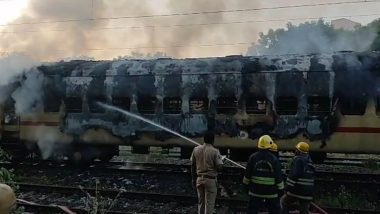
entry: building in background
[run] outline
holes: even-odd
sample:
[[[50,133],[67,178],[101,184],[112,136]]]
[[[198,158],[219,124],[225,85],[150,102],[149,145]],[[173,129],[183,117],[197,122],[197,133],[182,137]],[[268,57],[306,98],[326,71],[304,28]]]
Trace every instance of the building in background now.
[[[336,29],[351,30],[351,31],[356,29],[357,28],[361,26],[361,24],[350,20],[345,18],[339,18],[341,19],[336,19],[331,21],[331,24],[335,30]]]

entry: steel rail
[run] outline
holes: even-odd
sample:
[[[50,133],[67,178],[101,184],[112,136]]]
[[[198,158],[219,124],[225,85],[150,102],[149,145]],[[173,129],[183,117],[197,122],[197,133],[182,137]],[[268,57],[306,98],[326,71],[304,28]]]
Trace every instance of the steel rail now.
[[[114,197],[118,195],[125,198],[149,200],[161,202],[174,201],[178,201],[184,204],[195,204],[197,200],[197,195],[188,195],[168,194],[147,192],[135,191],[107,190],[88,188],[81,188],[61,186],[43,185],[32,184],[24,183],[16,183],[19,187],[20,191],[50,192],[58,192],[62,194],[80,194],[86,192],[86,193],[95,194],[95,192],[104,196],[109,196]],[[348,213],[353,213],[374,214],[379,212],[375,210],[361,209],[346,208],[336,207],[329,207],[319,206],[312,202],[313,213],[318,213],[322,214],[331,213],[338,214]],[[226,204],[240,210],[240,209],[244,210],[248,200],[242,199],[226,198],[218,197],[216,202],[222,204]],[[53,205],[45,205],[35,204],[33,205],[19,202],[18,204],[26,207],[31,209],[46,210],[62,210],[61,206]],[[78,213],[89,213],[83,209],[73,208],[69,208],[69,209]],[[131,212],[127,212],[113,211],[112,210],[106,213],[115,214],[128,214]]]

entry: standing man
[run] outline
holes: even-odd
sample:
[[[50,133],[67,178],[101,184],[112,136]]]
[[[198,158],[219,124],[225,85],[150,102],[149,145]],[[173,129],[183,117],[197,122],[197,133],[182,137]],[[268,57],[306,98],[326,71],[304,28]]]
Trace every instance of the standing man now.
[[[222,169],[223,161],[224,158],[221,156],[219,150],[213,146],[214,142],[214,133],[210,131],[207,131],[204,136],[204,144],[198,146],[194,148],[191,158],[192,165],[191,169],[193,186],[196,187],[198,196],[198,214],[212,214],[214,211],[215,202],[217,194],[217,177],[218,171]]]
[[[268,150],[271,151],[273,155],[275,155],[278,159],[279,157],[279,153],[277,144],[273,143],[271,148]]]
[[[248,206],[248,214],[257,214],[260,208],[266,207],[270,214],[276,214],[280,213],[280,204],[279,197],[278,193],[282,191],[284,187],[282,177],[281,166],[279,160],[269,151],[274,143],[270,136],[266,135],[259,138],[258,147],[259,151],[251,155],[247,163],[245,174],[243,179],[243,183],[247,186],[249,190],[248,194],[250,195]]]
[[[309,146],[306,142],[301,142],[296,145],[295,156],[290,164],[289,173],[288,177],[286,181],[285,195],[281,199],[282,214],[289,214],[289,207],[295,204],[299,205],[300,214],[309,214],[309,205],[313,198],[314,186],[315,169],[312,165],[312,162],[309,156]]]

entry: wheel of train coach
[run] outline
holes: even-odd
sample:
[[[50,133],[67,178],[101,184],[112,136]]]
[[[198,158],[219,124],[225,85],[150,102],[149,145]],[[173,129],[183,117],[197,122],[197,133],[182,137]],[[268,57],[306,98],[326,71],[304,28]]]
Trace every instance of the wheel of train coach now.
[[[81,151],[74,151],[69,157],[70,162],[74,163],[72,164],[87,165],[92,164],[95,159],[93,156],[90,156],[85,153],[87,152]]]
[[[103,162],[109,162],[114,156],[114,154],[109,153],[107,154],[103,154],[98,158]]]
[[[322,164],[325,160],[327,157],[327,153],[325,152],[310,152],[310,156],[313,162],[314,163],[318,164]]]

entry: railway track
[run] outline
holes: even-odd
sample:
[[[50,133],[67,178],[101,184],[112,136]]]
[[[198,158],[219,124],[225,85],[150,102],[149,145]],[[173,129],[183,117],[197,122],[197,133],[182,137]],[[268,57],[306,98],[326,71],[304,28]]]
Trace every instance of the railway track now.
[[[116,161],[108,163],[96,162],[93,165],[85,167],[78,167],[66,162],[60,163],[48,161],[41,162],[9,163],[0,163],[0,167],[13,168],[22,171],[38,171],[42,175],[46,172],[53,170],[57,172],[72,172],[72,174],[79,172],[88,171],[90,175],[96,178],[100,176],[107,177],[114,175],[128,179],[132,175],[145,175],[145,178],[156,177],[159,175],[161,179],[165,177],[169,179],[175,175],[179,183],[184,182],[190,185],[190,165],[186,164],[167,164],[153,163],[131,162],[124,162]],[[380,174],[372,173],[364,173],[342,172],[331,170],[318,170],[317,179],[317,185],[324,185],[333,188],[337,185],[346,185],[355,187],[365,185],[367,188],[375,191],[380,189]],[[168,202],[174,198],[184,201],[189,200],[195,200],[195,196],[190,196],[186,194],[171,194],[163,193],[159,191],[153,194],[150,192],[143,192],[132,189],[122,194],[129,195],[127,194],[143,198],[157,198],[154,200],[159,200],[166,199]],[[62,192],[66,190],[57,190],[57,188],[67,189],[66,195],[78,191],[74,184],[71,188],[62,186],[52,186],[57,183],[50,183],[50,185],[44,185],[37,182],[35,183],[20,183],[23,189],[43,188],[55,191]],[[224,170],[220,177],[221,183],[235,181],[240,184],[242,173],[240,168],[227,166]],[[333,213],[359,213],[359,212],[348,209],[340,208],[330,208],[326,207],[325,209]],[[102,189],[102,194],[111,196],[120,191],[116,187],[112,189]],[[43,205],[37,209],[59,209]],[[360,213],[377,213],[371,210],[360,210]],[[240,199],[232,198],[237,203],[246,204]],[[229,196],[233,195],[229,189],[226,189]],[[95,192],[90,188],[84,188],[89,192]],[[230,189],[236,192],[236,185]],[[22,179],[26,182],[29,177],[26,177]],[[158,189],[151,189],[150,191],[157,191]],[[84,213],[80,209],[77,213]],[[29,208],[34,205],[28,205]],[[48,189],[46,186],[51,186]],[[113,212],[118,214],[118,211]]]
[[[112,190],[102,190],[90,188],[83,188],[62,186],[42,185],[23,183],[15,183],[19,186],[19,190],[23,192],[28,191],[49,193],[50,192],[58,192],[65,195],[78,194],[82,194],[85,192],[93,195],[97,194],[114,198],[118,197],[129,198],[140,200],[147,200],[163,202],[178,201],[183,205],[187,205],[196,204],[197,199],[196,195],[163,194],[161,193],[128,191]],[[229,212],[234,213],[244,213],[247,202],[247,200],[243,199],[226,198],[218,197],[216,203],[225,205],[230,208]],[[52,210],[55,213],[70,213],[63,210],[67,207],[54,205],[44,205],[32,203],[27,203],[20,201],[18,204],[25,207],[29,210],[39,211],[39,213],[51,213]],[[374,214],[379,212],[374,210],[352,209],[333,207],[320,207],[328,213],[341,214],[361,213],[364,214]],[[69,210],[79,214],[84,213],[88,213],[87,209],[75,207],[73,208],[69,208]],[[113,214],[124,214],[137,213],[135,212],[130,212],[115,210],[110,210],[106,213]],[[313,206],[312,209],[316,210]]]
[[[179,175],[188,175],[190,172],[190,165],[186,164],[165,164],[153,163],[131,162],[115,162],[105,163],[97,162],[89,167],[79,168],[80,169],[84,169],[91,172],[96,172],[127,175],[133,173]],[[357,173],[350,171],[339,171],[336,169],[322,170],[324,169],[317,169],[316,180],[324,183],[365,184],[380,185],[380,173],[363,172]],[[76,165],[71,165],[66,163],[58,164],[54,162],[44,161],[42,162],[36,162],[14,163],[4,162],[0,163],[0,167],[19,169],[26,168],[24,169],[48,170],[54,167],[54,169],[78,169]],[[224,168],[221,174],[221,178],[229,178],[238,176],[242,176],[243,170],[237,167],[224,167]]]

